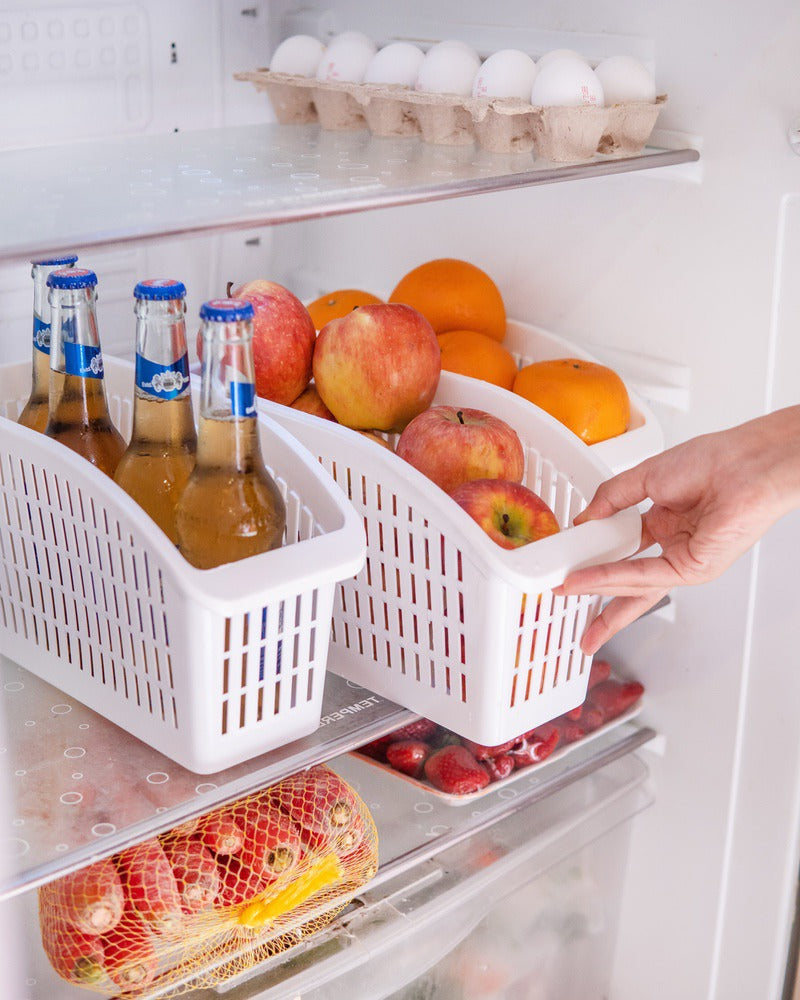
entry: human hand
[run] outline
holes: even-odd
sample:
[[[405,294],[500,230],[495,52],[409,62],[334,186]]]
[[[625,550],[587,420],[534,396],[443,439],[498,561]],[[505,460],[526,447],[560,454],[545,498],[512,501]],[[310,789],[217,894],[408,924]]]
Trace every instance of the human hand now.
[[[614,596],[584,633],[580,644],[585,653],[592,654],[611,637],[656,604],[675,586],[704,583],[717,577],[756,542],[773,523],[800,502],[800,407],[790,407],[721,432],[699,436],[657,455],[603,483],[586,509],[574,519],[576,524],[606,516],[649,499],[653,504],[642,516],[642,538],[639,551],[659,544],[662,554],[584,568],[571,573],[554,592],[563,595],[588,593]]]

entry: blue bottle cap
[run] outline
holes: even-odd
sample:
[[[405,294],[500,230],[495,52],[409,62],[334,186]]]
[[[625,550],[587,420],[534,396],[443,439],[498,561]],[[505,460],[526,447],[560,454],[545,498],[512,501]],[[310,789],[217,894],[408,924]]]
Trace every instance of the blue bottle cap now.
[[[60,256],[54,256],[34,259],[30,261],[32,265],[59,266],[71,265],[78,261],[78,255],[70,253]]]
[[[135,286],[134,297],[138,299],[162,301],[166,301],[186,297],[186,289],[184,283],[175,279],[149,279],[140,282]]]
[[[232,322],[240,320],[253,320],[254,310],[252,304],[247,300],[231,298],[222,298],[208,301],[201,306],[200,313],[200,319],[221,322]]]
[[[63,289],[76,289],[96,286],[97,280],[95,272],[89,269],[77,268],[63,268],[52,272],[48,277],[47,282],[48,287]]]

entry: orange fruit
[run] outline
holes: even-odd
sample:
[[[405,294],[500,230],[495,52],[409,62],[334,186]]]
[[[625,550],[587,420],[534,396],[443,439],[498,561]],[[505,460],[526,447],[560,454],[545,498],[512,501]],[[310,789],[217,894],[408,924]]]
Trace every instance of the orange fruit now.
[[[413,269],[401,279],[389,297],[389,301],[409,305],[428,319],[437,334],[458,330],[469,330],[482,333],[498,341],[504,340],[506,329],[506,311],[500,291],[489,275],[473,264],[454,258],[442,258],[426,262]]]
[[[519,368],[511,353],[498,342],[485,334],[467,330],[456,330],[441,334],[437,337],[442,353],[442,369],[484,380],[507,389],[511,390]]]
[[[627,390],[622,380],[612,369],[597,363],[574,358],[566,358],[533,363],[521,369],[514,380],[513,391],[550,413],[589,445],[617,436],[627,430],[630,418],[630,403]]]
[[[319,297],[306,307],[317,330],[321,329],[325,324],[334,319],[341,318],[355,308],[364,305],[382,303],[381,299],[369,292],[358,289],[339,289]]]

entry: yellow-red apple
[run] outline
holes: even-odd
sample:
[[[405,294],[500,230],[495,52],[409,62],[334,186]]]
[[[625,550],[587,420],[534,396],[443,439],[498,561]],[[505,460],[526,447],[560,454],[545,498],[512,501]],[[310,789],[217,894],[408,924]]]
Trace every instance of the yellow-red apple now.
[[[315,416],[335,422],[335,418],[331,412],[324,404],[314,384],[310,385],[292,402],[291,407],[297,410],[308,413]]]
[[[367,430],[400,431],[432,402],[441,374],[441,353],[432,327],[420,313],[404,304],[366,304],[328,323],[319,332],[313,356],[313,377],[320,397],[339,422],[354,429]]]
[[[437,405],[426,410],[409,423],[398,440],[396,453],[449,493],[465,482],[481,479],[499,479],[521,482],[524,474],[524,454],[521,442],[515,430],[506,422],[482,410],[443,405]]]
[[[535,492],[520,483],[495,479],[481,479],[465,483],[452,492],[451,496],[483,529],[497,544],[507,549],[517,548],[558,532],[559,526],[553,511]]]
[[[253,352],[257,395],[285,405],[291,405],[307,386],[311,378],[312,358],[316,336],[314,324],[305,306],[293,293],[280,284],[267,280],[255,280],[241,286],[232,292],[232,297],[248,300],[254,307],[253,334]]]

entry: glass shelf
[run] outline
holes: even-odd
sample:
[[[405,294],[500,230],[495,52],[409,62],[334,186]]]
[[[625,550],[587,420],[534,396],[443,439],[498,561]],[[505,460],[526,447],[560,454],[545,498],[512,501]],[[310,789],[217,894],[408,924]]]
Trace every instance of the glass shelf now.
[[[417,718],[403,708],[335,675],[327,675],[320,727],[311,735],[217,774],[199,776],[185,769],[6,658],[0,656],[0,733],[0,754],[6,797],[0,809],[0,898],[22,892],[99,857],[106,856],[222,804],[269,785],[287,775],[346,752]]]
[[[0,260],[21,260],[56,251],[118,246],[161,238],[206,234],[573,179],[577,179],[695,161],[699,154],[693,149],[666,150],[650,148],[632,157],[598,157],[586,163],[563,165],[533,159],[531,153],[491,154],[472,146],[452,147],[427,144],[416,138],[380,138],[367,131],[337,132],[321,130],[318,125],[284,126],[274,124],[121,138],[0,153],[0,189],[15,193],[0,209]]]

